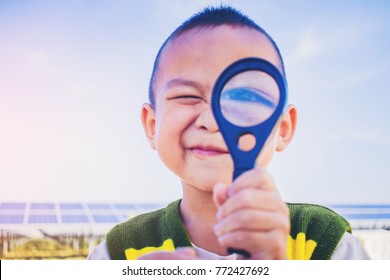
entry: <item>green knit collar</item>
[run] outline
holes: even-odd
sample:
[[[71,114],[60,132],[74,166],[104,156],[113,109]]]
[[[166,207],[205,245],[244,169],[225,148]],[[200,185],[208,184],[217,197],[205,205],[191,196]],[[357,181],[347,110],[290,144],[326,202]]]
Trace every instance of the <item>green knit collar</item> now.
[[[180,212],[180,205],[181,199],[178,200],[171,203],[166,207],[166,211],[164,215],[164,223],[168,232],[168,234],[172,239],[176,248],[181,247],[191,247],[192,245],[190,239],[186,230],[184,226]]]

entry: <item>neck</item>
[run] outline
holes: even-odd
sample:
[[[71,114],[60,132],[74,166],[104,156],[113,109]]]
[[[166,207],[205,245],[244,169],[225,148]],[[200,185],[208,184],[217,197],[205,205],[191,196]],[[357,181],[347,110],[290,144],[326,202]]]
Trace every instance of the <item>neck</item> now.
[[[221,247],[218,242],[213,230],[214,225],[218,222],[216,216],[217,208],[212,199],[212,192],[208,192],[200,190],[192,186],[187,185],[183,182],[183,198],[180,207],[181,214],[183,221],[185,227],[192,243],[205,250],[221,255],[226,255],[226,249]]]

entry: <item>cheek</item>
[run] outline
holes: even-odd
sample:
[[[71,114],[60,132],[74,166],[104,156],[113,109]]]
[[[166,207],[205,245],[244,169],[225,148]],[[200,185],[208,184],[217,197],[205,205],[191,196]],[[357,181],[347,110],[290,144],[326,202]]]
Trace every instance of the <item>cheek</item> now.
[[[177,148],[180,147],[180,135],[178,130],[172,125],[164,121],[165,122],[159,122],[156,128],[156,136],[155,140],[156,150],[159,157],[166,167],[175,172],[177,168],[177,163],[179,162],[178,158],[180,158],[180,150]]]
[[[179,128],[180,124],[179,122],[175,122],[171,115],[163,112],[156,117],[156,132],[155,136],[156,144],[156,148],[159,153],[165,150],[176,143],[177,143],[180,138],[179,133],[180,132]]]
[[[262,168],[266,168],[270,162],[276,149],[277,143],[277,137],[273,137],[269,140],[271,141],[267,141],[262,150],[257,160],[257,164]]]
[[[194,117],[192,113],[188,110],[183,109],[179,108],[175,108],[174,106],[166,106],[166,108],[162,108],[161,112],[156,115],[156,138],[166,141],[178,142],[180,140],[180,136],[183,132],[193,121]]]
[[[193,117],[188,110],[181,110],[177,108],[165,107],[167,108],[161,108],[161,110],[156,116],[156,136],[155,134],[156,149],[161,159],[168,167],[172,165],[176,160],[177,162],[179,157],[182,150],[182,137],[186,130],[192,123]]]

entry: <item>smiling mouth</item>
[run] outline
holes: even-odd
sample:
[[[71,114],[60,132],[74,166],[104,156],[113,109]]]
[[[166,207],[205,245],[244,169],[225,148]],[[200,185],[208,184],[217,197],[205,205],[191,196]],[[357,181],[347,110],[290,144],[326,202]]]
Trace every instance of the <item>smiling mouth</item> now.
[[[210,156],[225,155],[229,153],[225,150],[215,147],[194,147],[190,149],[194,154],[202,156]]]

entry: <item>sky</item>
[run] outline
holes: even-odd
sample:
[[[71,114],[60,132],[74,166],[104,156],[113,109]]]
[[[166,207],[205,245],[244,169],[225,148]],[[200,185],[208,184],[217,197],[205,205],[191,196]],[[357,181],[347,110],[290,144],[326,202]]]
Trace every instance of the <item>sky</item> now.
[[[140,107],[147,99],[148,83],[156,53],[163,42],[179,24],[203,7],[219,3],[229,4],[244,12],[266,30],[276,41],[284,57],[289,87],[289,102],[295,104],[298,110],[298,127],[293,141],[285,152],[276,154],[269,168],[283,199],[287,201],[331,204],[336,203],[390,203],[390,97],[388,87],[390,68],[390,1],[318,1],[300,0],[253,1],[119,0],[80,0],[56,1],[0,0],[0,201],[36,201],[139,202],[166,203],[181,197],[180,181],[160,161],[156,152],[149,147],[140,122]]]

